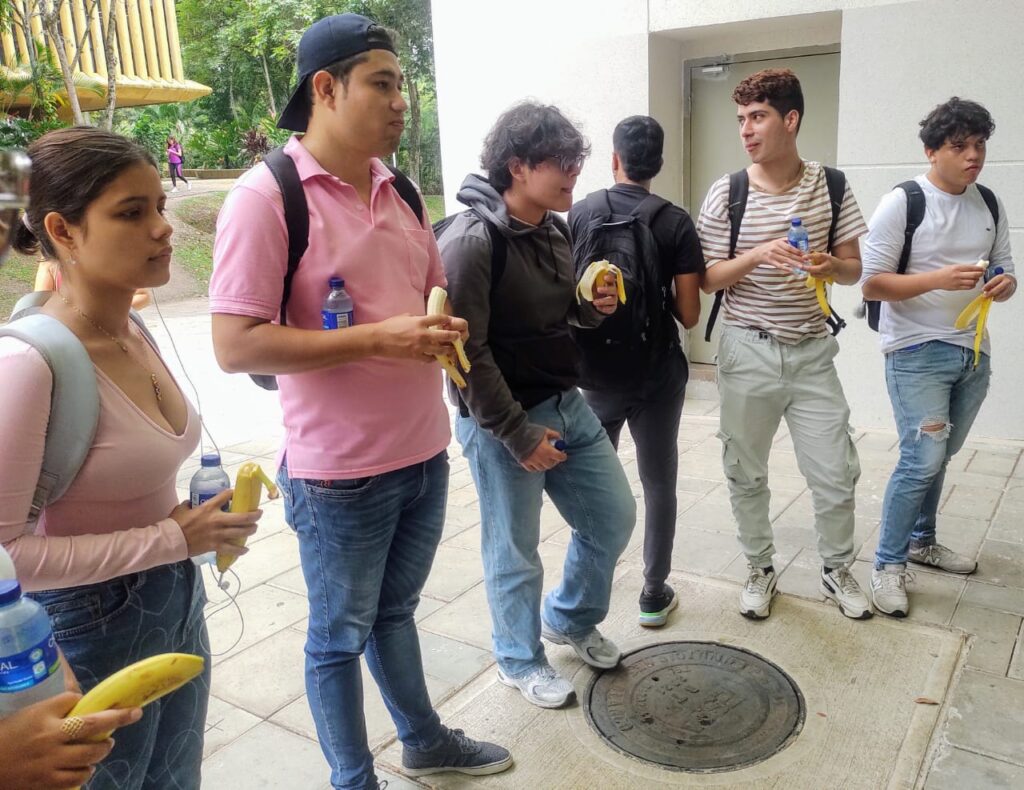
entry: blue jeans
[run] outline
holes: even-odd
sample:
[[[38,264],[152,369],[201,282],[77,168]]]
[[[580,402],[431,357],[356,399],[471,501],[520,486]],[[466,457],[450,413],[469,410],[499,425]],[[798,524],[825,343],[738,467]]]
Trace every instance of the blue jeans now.
[[[469,417],[458,417],[456,428],[478,490],[482,522],[482,551],[486,587],[492,618],[494,653],[503,673],[517,678],[547,661],[540,641],[543,568],[538,552],[542,495],[545,491],[573,530],[560,584],[543,602],[543,620],[557,631],[572,635],[584,634],[603,621],[607,613],[615,564],[630,538],[636,519],[636,505],[623,469],[604,429],[576,389],[555,396],[528,410],[529,421],[559,431],[568,444],[566,461],[544,473],[527,472],[499,440]]]
[[[875,566],[905,563],[910,543],[928,545],[936,543],[936,520],[946,469],[950,459],[962,446],[987,394],[990,378],[990,358],[982,353],[978,367],[973,366],[973,350],[939,341],[931,341],[886,354],[886,379],[899,436],[900,458],[886,488]],[[936,425],[940,430],[923,430]]]
[[[284,498],[286,520],[298,534],[301,563],[308,591],[310,617],[307,634],[305,672],[307,694],[322,749],[331,767],[333,788],[377,788],[365,727],[360,657],[363,653],[404,745],[420,750],[435,746],[441,735],[441,724],[427,693],[414,615],[443,531],[449,472],[446,451],[427,461],[373,477],[330,481],[289,479],[284,465],[278,478]]]
[[[50,617],[56,639],[85,692],[110,675],[137,660],[168,652],[192,653],[207,659],[204,673],[181,688],[147,706],[140,721],[114,733],[115,747],[86,786],[90,790],[199,790],[200,776],[210,679],[209,644],[203,614],[206,597],[197,566],[188,560],[94,584],[35,593],[30,596],[44,606]]]

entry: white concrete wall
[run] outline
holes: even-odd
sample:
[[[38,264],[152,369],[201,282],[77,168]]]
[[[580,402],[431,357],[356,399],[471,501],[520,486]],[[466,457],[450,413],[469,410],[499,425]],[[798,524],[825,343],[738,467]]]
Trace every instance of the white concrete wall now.
[[[432,0],[447,208],[455,211],[454,195],[465,174],[477,169],[482,138],[501,110],[527,95],[559,104],[592,140],[594,155],[580,178],[578,194],[607,185],[613,124],[628,114],[649,113],[661,119],[667,134],[666,168],[654,186],[668,198],[681,199],[685,179],[683,65],[688,60],[720,54],[746,54],[837,43],[841,45],[839,165],[847,171],[866,218],[890,186],[925,169],[916,123],[936,104],[955,94],[981,101],[993,112],[997,125],[982,180],[1000,194],[1011,222],[1015,257],[1024,274],[1024,162],[1016,149],[1024,140],[1024,116],[1020,112],[1020,41],[1024,40],[1024,18],[1015,0],[891,2],[872,0],[705,0],[699,3],[674,0],[523,0],[503,14],[510,20],[499,26],[495,4],[470,0]],[[1016,395],[1024,390],[1024,353],[1013,330],[1024,309],[1024,293],[992,312],[995,375],[991,392],[972,435],[1024,439],[1024,409]],[[876,338],[863,324],[850,322],[838,362],[857,427],[893,427]],[[856,288],[837,289],[836,306],[848,318],[857,299]]]
[[[1024,276],[1024,165],[1019,148],[1024,141],[1024,117],[1020,110],[1021,41],[1024,37],[1024,17],[1016,0],[984,0],[966,4],[952,0],[931,0],[897,5],[847,10],[843,16],[839,132],[839,164],[847,173],[866,217],[870,217],[880,197],[897,183],[928,169],[918,135],[918,123],[936,105],[955,95],[979,101],[989,109],[997,124],[980,181],[994,189],[1002,200],[1010,223],[1015,262]],[[1017,331],[1024,316],[1024,292],[1007,303],[995,306],[991,314],[994,376],[990,393],[973,430],[973,436],[1024,438],[1024,409],[1019,394],[1024,391],[1024,349]],[[872,336],[858,327],[844,333],[838,365],[858,425],[889,425],[893,417],[883,386],[883,364]],[[843,316],[852,310],[853,294],[843,294],[835,301]]]

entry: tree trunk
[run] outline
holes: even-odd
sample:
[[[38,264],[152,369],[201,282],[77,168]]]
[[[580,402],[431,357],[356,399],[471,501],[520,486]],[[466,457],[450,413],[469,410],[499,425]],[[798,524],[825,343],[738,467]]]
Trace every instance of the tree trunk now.
[[[266,84],[270,113],[276,119],[278,115],[274,96],[272,83],[269,71],[267,59],[265,54],[261,54],[261,61]]]
[[[422,156],[421,145],[421,106],[418,88],[414,80],[409,80],[407,87],[409,97],[410,113],[410,122],[408,143],[409,153],[408,159],[409,177],[416,183],[420,185]]]
[[[230,64],[228,65],[229,73],[229,108],[234,121],[237,122],[238,118],[233,83],[233,74],[230,69],[231,69]]]
[[[59,19],[60,6],[64,0],[53,0],[42,5],[44,10],[41,16],[42,27],[56,53],[75,125],[85,125],[85,119],[79,102],[72,69],[69,63]]]
[[[109,11],[104,31],[104,55],[107,73],[107,90],[105,111],[101,127],[109,131],[113,129],[114,112],[116,105],[116,71],[118,67],[118,56],[114,46],[115,14],[115,4],[120,0],[112,0],[109,4]]]
[[[43,87],[40,83],[40,76],[38,72],[38,62],[36,48],[30,25],[31,8],[26,4],[24,12],[19,14],[23,35],[27,44],[27,52],[32,83],[32,91],[34,95],[33,104],[30,108],[28,117],[32,121],[37,106],[45,103],[45,98]]]

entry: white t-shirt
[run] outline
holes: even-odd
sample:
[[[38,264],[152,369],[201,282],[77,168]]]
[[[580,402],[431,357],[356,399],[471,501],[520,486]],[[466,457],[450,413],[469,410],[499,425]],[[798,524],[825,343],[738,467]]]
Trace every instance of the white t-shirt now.
[[[906,274],[928,272],[948,265],[977,263],[981,259],[989,260],[990,270],[999,265],[1008,275],[1014,272],[1009,240],[1009,224],[1001,200],[998,227],[994,227],[993,217],[976,186],[971,184],[961,195],[950,194],[935,187],[924,174],[915,178],[925,193],[925,215],[914,235]],[[910,299],[881,303],[879,330],[883,354],[928,341],[938,340],[973,349],[975,333],[974,324],[963,330],[953,328],[957,316],[981,291],[983,279],[976,288],[969,291],[934,290]],[[907,216],[907,194],[898,187],[882,198],[869,223],[869,232],[862,242],[862,284],[875,275],[896,272],[904,242]],[[990,353],[987,329],[981,350]]]

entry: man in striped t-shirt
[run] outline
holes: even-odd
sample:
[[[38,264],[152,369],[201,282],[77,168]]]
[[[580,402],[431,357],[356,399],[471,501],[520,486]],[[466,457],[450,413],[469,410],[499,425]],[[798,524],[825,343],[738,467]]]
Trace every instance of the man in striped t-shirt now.
[[[839,345],[830,334],[813,288],[806,287],[807,275],[849,285],[857,283],[861,269],[858,239],[867,229],[851,190],[846,185],[830,251],[828,245],[832,209],[823,166],[801,160],[796,142],[804,107],[800,83],[791,70],[769,69],[746,77],[733,92],[741,140],[752,163],[748,169],[749,191],[734,254],[730,255],[729,176],[719,178],[706,195],[697,226],[707,265],[703,288],[709,294],[725,288],[723,326],[719,350],[720,434],[732,508],[750,573],[741,595],[741,614],[758,620],[768,616],[777,580],[772,529],[769,518],[768,457],[780,420],[785,417],[794,445],[798,464],[812,492],[818,548],[822,559],[821,590],[848,618],[865,619],[871,616],[871,605],[852,575],[855,487],[861,469],[848,426],[849,410],[833,361]],[[803,254],[786,241],[791,220],[799,217],[806,228],[812,253]]]

